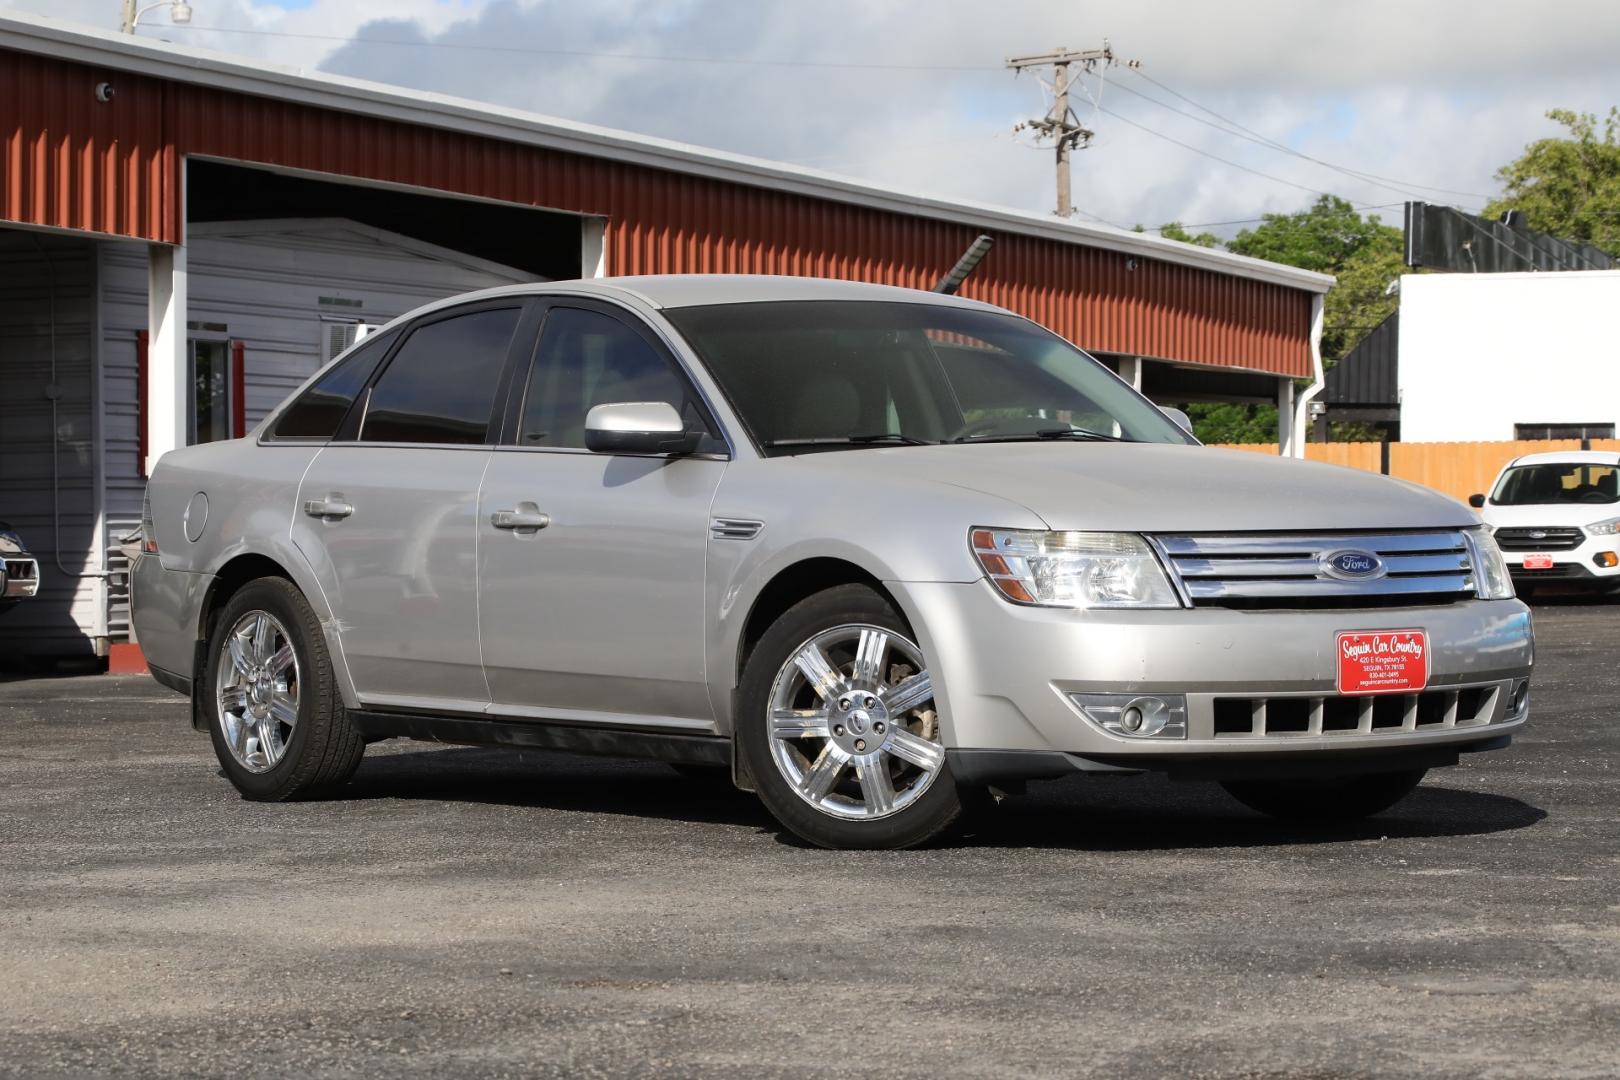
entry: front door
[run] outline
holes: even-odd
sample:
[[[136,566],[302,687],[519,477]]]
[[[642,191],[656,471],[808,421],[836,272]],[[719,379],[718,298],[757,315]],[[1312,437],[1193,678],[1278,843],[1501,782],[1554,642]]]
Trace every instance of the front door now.
[[[480,635],[494,714],[709,729],[715,719],[705,683],[704,571],[710,506],[726,465],[723,443],[711,437],[696,456],[601,455],[584,449],[585,415],[597,403],[666,400],[698,427],[716,430],[683,372],[656,337],[630,314],[570,301],[548,311],[531,369],[515,386],[511,440],[494,452],[479,499]]]
[[[508,356],[522,306],[485,305],[433,313],[410,330],[356,407],[364,410],[353,438],[333,440],[320,451],[300,485],[293,537],[327,590],[349,671],[362,705],[481,712],[489,700],[479,654],[476,580],[477,492],[492,453],[491,446]]]

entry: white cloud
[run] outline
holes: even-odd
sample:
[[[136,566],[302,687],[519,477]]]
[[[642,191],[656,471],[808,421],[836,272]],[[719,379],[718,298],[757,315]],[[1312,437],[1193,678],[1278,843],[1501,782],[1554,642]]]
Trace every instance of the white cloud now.
[[[1039,210],[1052,205],[1050,154],[1017,145],[1010,126],[1042,108],[1037,82],[999,70],[1003,56],[1065,45],[1088,48],[1108,34],[1118,56],[1143,60],[1143,73],[1303,153],[1369,173],[1472,193],[1495,192],[1492,172],[1531,140],[1555,131],[1541,114],[1554,105],[1601,112],[1620,99],[1612,51],[1620,36],[1620,6],[1606,0],[1564,0],[1527,14],[1517,6],[1461,0],[1339,2],[1131,0],[1077,4],[1069,0],[819,0],[815,3],[665,0],[319,0],[292,11],[263,0],[194,0],[195,27],[171,30],[161,9],[146,17],[143,33],[285,63],[440,92],[843,172],[887,184]],[[1222,221],[1302,206],[1311,193],[1198,155],[1162,135],[1274,177],[1369,204],[1399,202],[1412,192],[1355,179],[1231,136],[1128,93],[1133,88],[1191,113],[1199,110],[1119,67],[1110,72],[1101,103],[1120,115],[1095,114],[1096,142],[1076,159],[1075,201],[1086,213],[1123,224]],[[110,24],[117,14],[113,0],[0,0],[0,6]],[[624,59],[625,54],[976,69],[898,70]],[[1479,205],[1478,196],[1433,193],[1434,200]],[[432,43],[426,47],[345,41],[357,35],[377,41]],[[259,33],[215,33],[208,26]]]

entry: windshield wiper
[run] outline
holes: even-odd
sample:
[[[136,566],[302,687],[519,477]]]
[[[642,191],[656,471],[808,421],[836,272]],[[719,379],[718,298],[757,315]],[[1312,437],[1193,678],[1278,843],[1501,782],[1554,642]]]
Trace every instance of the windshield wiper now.
[[[1009,433],[988,433],[958,437],[952,441],[957,443],[976,442],[999,442],[1074,439],[1086,441],[1101,441],[1124,442],[1135,441],[1127,438],[1081,428],[1066,427],[1039,429],[1031,432]]]
[[[900,433],[870,433],[847,436],[791,438],[768,440],[760,444],[766,448],[809,446],[835,446],[868,445],[890,443],[898,445],[937,445],[932,441]]]

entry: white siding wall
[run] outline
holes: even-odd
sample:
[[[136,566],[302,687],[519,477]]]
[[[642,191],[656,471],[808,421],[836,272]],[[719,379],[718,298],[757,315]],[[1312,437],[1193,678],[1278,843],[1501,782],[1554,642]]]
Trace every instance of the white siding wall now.
[[[103,607],[101,579],[74,575],[102,568],[97,506],[97,467],[92,350],[94,311],[94,243],[14,230],[0,230],[0,447],[0,520],[10,521],[41,565],[41,593],[0,615],[0,653],[89,653]],[[49,390],[56,387],[55,440],[52,436],[52,405]],[[57,532],[66,574],[57,564]],[[53,336],[56,372],[51,373]]]
[[[464,291],[534,279],[522,272],[349,222],[329,220],[223,223],[190,226],[188,231],[189,323],[226,325],[225,332],[195,331],[199,336],[224,337],[245,342],[246,420],[249,430],[320,365],[323,316],[354,318],[377,326],[422,304]],[[102,387],[104,398],[106,537],[112,543],[138,525],[145,480],[139,473],[136,338],[147,326],[147,248],[142,245],[107,243],[100,245]],[[107,619],[114,639],[127,632],[127,605],[121,589],[114,588]],[[321,297],[359,301],[359,307],[322,305]],[[85,619],[80,634],[90,634],[90,620]]]
[[[1402,441],[1489,441],[1514,439],[1515,424],[1620,424],[1620,358],[1615,354],[1620,335],[1620,271],[1586,271],[1557,273],[1450,274],[1407,275],[1401,278],[1399,360]]]

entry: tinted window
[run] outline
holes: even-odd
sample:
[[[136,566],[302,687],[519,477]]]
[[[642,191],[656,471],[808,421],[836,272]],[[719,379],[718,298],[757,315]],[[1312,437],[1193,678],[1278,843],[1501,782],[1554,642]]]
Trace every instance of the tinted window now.
[[[548,314],[525,396],[519,445],[583,448],[586,416],[592,406],[606,403],[660,401],[669,403],[697,427],[705,426],[697,417],[695,406],[689,403],[686,382],[665,357],[631,328],[611,317],[596,312],[571,308],[559,308]]]
[[[1511,468],[1505,473],[1493,494],[1492,502],[1501,505],[1566,504],[1573,503],[1612,503],[1620,501],[1620,475],[1615,466],[1577,463],[1542,463]]]
[[[380,360],[397,336],[397,332],[391,331],[368,339],[342,359],[302,394],[282,415],[272,431],[272,436],[284,438],[329,438],[335,435],[344,417]]]
[[[883,445],[885,439],[923,442],[1020,440],[1088,433],[1136,441],[1186,444],[1191,437],[1089,355],[1030,322],[1001,313],[940,305],[858,301],[756,303],[680,308],[665,313],[703,360],[757,440],[769,451],[791,453],[849,445]]]
[[[373,387],[361,434],[363,441],[450,444],[479,444],[487,441],[492,410],[508,348],[519,318],[519,308],[479,311],[436,321],[412,331]]]

